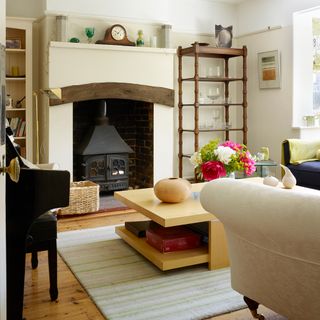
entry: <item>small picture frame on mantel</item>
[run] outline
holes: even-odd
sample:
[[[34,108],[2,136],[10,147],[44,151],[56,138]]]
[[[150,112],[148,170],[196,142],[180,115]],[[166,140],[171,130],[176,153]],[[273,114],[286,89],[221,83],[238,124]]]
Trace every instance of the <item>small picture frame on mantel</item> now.
[[[268,89],[281,88],[280,59],[280,53],[277,49],[272,51],[258,53],[258,67],[259,85],[260,89]]]

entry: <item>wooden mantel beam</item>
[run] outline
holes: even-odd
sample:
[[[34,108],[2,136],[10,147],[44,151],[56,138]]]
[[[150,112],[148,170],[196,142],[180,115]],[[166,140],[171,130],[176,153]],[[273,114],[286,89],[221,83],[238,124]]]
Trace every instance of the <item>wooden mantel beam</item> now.
[[[89,100],[104,99],[122,99],[140,101],[159,104],[174,107],[174,90],[166,88],[128,83],[106,82],[108,83],[92,83],[72,86],[68,86],[61,88],[62,94],[62,99],[50,99],[50,106],[58,105]]]

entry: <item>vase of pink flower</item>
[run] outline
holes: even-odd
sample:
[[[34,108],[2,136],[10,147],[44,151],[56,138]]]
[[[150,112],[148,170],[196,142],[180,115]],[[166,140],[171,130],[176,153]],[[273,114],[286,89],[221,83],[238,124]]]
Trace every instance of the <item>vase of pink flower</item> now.
[[[200,180],[209,181],[215,179],[232,175],[235,171],[244,171],[246,175],[251,176],[256,170],[254,159],[244,144],[238,144],[232,141],[227,141],[220,144],[218,140],[213,140],[203,146],[200,150],[192,155],[190,161],[194,165],[197,176]]]

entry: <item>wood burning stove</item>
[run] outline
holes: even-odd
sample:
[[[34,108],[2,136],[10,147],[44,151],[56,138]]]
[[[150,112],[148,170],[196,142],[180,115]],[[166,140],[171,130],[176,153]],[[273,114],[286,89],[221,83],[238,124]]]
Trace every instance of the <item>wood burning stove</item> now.
[[[90,180],[100,185],[100,191],[111,191],[128,189],[129,185],[129,153],[134,152],[120,136],[114,126],[109,125],[108,119],[106,115],[107,109],[106,100],[99,100],[94,102],[97,106],[98,115],[95,119],[95,125],[89,128],[81,142],[77,147],[75,153],[77,159],[78,171],[77,180]]]
[[[79,162],[80,166],[79,171],[81,174],[81,180],[89,180],[94,182],[100,185],[100,191],[112,191],[119,190],[128,189],[129,185],[128,178],[128,154],[107,154],[105,155],[79,156]]]

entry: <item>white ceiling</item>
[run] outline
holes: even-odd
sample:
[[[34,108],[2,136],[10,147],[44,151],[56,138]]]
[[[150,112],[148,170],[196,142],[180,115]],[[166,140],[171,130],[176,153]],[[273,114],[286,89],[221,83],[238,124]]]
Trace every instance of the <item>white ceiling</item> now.
[[[217,2],[221,2],[233,4],[238,4],[246,1],[248,0],[212,0],[210,1]]]

